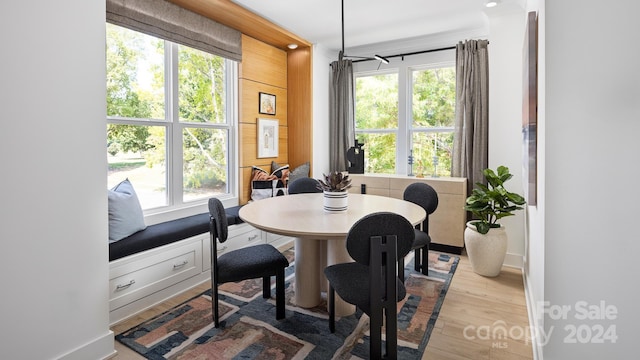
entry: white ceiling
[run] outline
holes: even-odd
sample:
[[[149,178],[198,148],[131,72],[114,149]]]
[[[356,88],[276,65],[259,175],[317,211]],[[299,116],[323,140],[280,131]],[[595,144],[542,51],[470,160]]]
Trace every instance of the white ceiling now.
[[[344,0],[345,49],[370,46],[374,44],[383,43],[405,39],[431,36],[445,36],[452,33],[463,33],[481,30],[488,34],[488,17],[491,13],[512,9],[514,5],[522,8],[523,0],[504,0],[495,8],[487,9],[483,0]],[[321,44],[329,50],[339,51],[342,45],[341,30],[341,0],[231,0],[236,3],[315,44]]]

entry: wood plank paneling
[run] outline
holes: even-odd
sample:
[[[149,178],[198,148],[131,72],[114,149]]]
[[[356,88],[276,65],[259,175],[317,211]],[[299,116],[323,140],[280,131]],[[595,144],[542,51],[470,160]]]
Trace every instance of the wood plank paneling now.
[[[289,160],[292,167],[298,166],[308,161],[312,166],[313,162],[313,148],[312,105],[313,101],[312,86],[312,53],[310,49],[299,49],[288,53],[288,83],[289,105],[288,113],[289,117]]]
[[[240,140],[239,149],[239,203],[244,204],[250,200],[251,186],[251,166],[258,166],[269,172],[271,161],[275,161],[281,164],[288,164],[288,115],[289,103],[287,85],[287,53],[267,44],[247,36],[243,36],[243,59],[240,69],[240,85],[239,136]],[[259,118],[278,120],[279,124],[278,137],[278,156],[273,158],[258,158],[257,143],[257,124]],[[276,96],[276,115],[259,114],[259,92],[271,93]]]
[[[251,123],[256,124],[257,118],[274,119],[278,120],[280,126],[288,126],[288,112],[287,107],[288,103],[287,94],[287,89],[285,89],[245,79],[240,79],[240,94],[242,101],[240,107],[240,115],[239,119],[240,123]],[[259,92],[271,94],[276,96],[276,115],[259,114],[258,110],[259,104]]]
[[[240,66],[240,77],[243,79],[249,79],[264,84],[281,88],[286,89],[287,85],[287,53],[281,50],[243,34],[242,39],[242,44],[243,60]]]

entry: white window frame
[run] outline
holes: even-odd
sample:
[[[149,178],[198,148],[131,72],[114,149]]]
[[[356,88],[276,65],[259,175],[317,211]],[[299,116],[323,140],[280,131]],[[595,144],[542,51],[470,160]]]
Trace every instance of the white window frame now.
[[[412,140],[413,132],[426,132],[430,133],[441,132],[452,132],[454,128],[413,128],[412,95],[413,91],[412,72],[416,71],[446,67],[455,67],[455,49],[408,56],[403,59],[397,58],[392,58],[389,65],[384,65],[376,61],[354,62],[354,77],[381,75],[393,73],[398,73],[398,129],[355,129],[356,134],[361,133],[396,133],[396,165],[395,174],[406,175],[411,172],[408,162],[410,151],[413,147]]]
[[[227,122],[222,124],[186,122],[180,121],[179,116],[178,67],[178,52],[179,44],[164,40],[165,102],[165,119],[144,119],[107,116],[107,124],[116,124],[151,126],[161,126],[165,128],[166,194],[166,205],[144,210],[145,223],[149,225],[199,213],[206,212],[208,199],[201,199],[183,202],[183,170],[182,136],[184,128],[197,128],[222,129],[227,131],[228,135],[227,144],[227,193],[217,196],[226,207],[238,205],[238,153],[237,149],[238,139],[238,63],[232,60],[225,59],[226,99],[225,109]]]

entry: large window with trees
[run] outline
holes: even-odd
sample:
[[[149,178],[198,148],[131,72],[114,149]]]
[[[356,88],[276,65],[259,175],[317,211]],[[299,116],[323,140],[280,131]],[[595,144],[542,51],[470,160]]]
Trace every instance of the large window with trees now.
[[[452,61],[427,64],[402,64],[395,69],[373,70],[363,70],[355,69],[355,93],[356,97],[355,116],[356,137],[360,143],[364,143],[366,173],[385,173],[412,174],[430,176],[451,176],[451,153],[453,149],[453,137],[455,113],[455,67]],[[413,160],[413,165],[409,166],[409,155]]]
[[[234,61],[107,23],[106,55],[107,59],[107,125],[108,181],[109,188],[128,177],[134,186],[143,209],[178,207],[214,196],[233,193],[233,143],[236,120],[234,111],[236,99],[237,65]]]

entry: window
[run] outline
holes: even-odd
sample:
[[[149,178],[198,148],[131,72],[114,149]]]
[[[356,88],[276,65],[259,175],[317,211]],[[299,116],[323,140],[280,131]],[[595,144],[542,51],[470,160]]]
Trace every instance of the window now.
[[[215,196],[233,195],[232,148],[236,122],[234,108],[236,102],[234,85],[237,81],[237,63],[227,59],[107,23],[107,126],[108,182],[109,188],[128,177],[135,188],[143,209],[179,207]]]
[[[355,120],[356,136],[359,142],[364,143],[365,157],[365,173],[373,173],[422,174],[428,176],[451,176],[451,155],[453,148],[453,137],[455,114],[455,69],[453,60],[428,63],[429,57],[408,62],[402,61],[398,68],[392,69],[368,71],[365,65],[354,68],[356,93]],[[413,166],[409,168],[409,156],[413,156]]]

